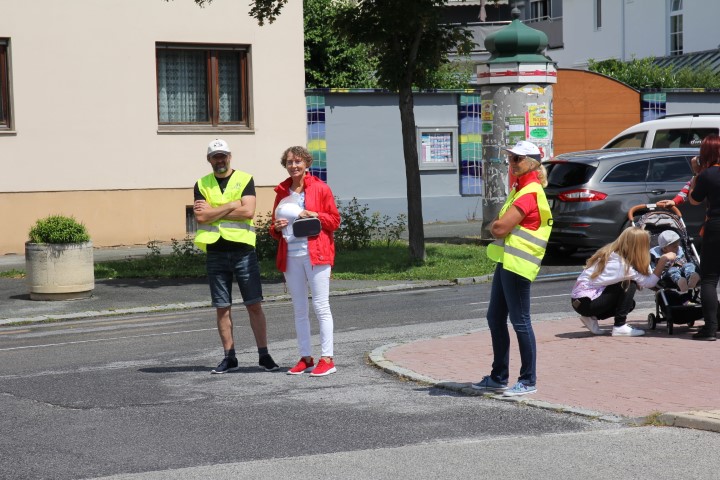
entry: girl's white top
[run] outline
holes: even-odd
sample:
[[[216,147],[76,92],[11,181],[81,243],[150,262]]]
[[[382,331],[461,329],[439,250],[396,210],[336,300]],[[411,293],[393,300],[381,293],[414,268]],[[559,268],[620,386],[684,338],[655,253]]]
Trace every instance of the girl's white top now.
[[[635,281],[640,289],[645,288],[653,288],[660,279],[649,270],[645,273],[641,273],[637,271],[631,266],[627,266],[624,260],[616,253],[612,253],[609,258],[604,270],[596,278],[592,279],[590,277],[595,270],[595,265],[585,269],[578,278],[571,295],[572,298],[578,298],[587,297],[593,300],[600,296],[606,286],[615,284],[627,280]]]

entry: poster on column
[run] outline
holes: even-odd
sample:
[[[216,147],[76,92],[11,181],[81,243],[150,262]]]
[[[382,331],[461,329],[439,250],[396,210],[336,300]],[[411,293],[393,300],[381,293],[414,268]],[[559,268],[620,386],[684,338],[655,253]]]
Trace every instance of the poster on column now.
[[[528,106],[528,139],[532,141],[540,140],[548,138],[549,134],[549,110],[546,104],[532,104]]]
[[[493,100],[481,100],[481,132],[484,134],[491,134],[493,129],[493,121],[494,117],[493,112]]]
[[[526,139],[525,130],[525,116],[506,116],[506,136],[508,145],[514,145],[518,142]]]

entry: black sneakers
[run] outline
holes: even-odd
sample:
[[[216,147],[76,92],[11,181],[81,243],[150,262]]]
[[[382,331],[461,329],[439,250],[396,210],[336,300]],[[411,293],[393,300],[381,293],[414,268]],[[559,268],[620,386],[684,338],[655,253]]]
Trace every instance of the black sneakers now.
[[[223,374],[230,371],[236,370],[238,367],[238,361],[236,357],[225,357],[218,365],[216,368],[211,371],[211,374]]]
[[[270,354],[264,354],[259,357],[259,366],[268,372],[277,370],[280,368],[274,361]]]
[[[211,371],[211,374],[221,374],[238,369],[238,361],[236,357],[225,357],[218,365],[216,368]],[[280,367],[275,363],[270,354],[266,354],[259,357],[259,366],[268,372],[278,370]]]

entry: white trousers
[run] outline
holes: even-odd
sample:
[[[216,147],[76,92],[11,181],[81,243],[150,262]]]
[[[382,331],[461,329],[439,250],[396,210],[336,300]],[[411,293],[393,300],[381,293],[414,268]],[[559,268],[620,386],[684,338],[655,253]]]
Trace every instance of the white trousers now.
[[[303,357],[312,355],[311,336],[311,330],[309,318],[308,284],[312,295],[313,308],[320,327],[321,356],[333,357],[333,319],[329,303],[329,286],[331,269],[330,265],[319,265],[313,266],[310,261],[310,256],[306,255],[301,257],[288,257],[284,275],[288,290],[292,299],[299,352]]]

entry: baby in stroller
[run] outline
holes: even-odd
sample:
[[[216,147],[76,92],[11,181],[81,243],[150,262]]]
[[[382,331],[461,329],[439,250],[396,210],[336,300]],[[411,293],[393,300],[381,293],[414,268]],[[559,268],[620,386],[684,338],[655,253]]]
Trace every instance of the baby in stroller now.
[[[661,232],[658,238],[658,245],[650,250],[652,268],[654,269],[658,260],[664,253],[671,252],[676,253],[676,259],[673,263],[668,262],[661,276],[661,282],[664,287],[669,288],[677,288],[680,292],[684,293],[691,289],[695,289],[700,279],[699,275],[696,271],[698,267],[686,257],[681,244],[681,239],[679,234],[673,230],[669,229]]]

